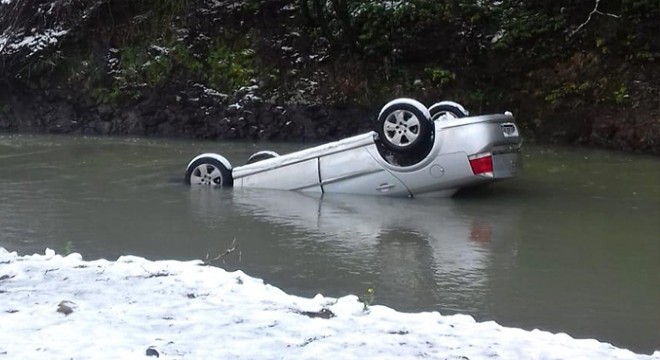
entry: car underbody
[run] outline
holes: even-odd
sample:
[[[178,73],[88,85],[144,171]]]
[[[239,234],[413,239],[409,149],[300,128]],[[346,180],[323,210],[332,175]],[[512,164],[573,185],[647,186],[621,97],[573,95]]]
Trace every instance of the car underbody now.
[[[207,153],[197,156],[188,164],[185,181],[190,184],[262,188],[309,192],[401,196],[450,196],[462,188],[509,178],[517,176],[522,166],[521,153],[522,140],[511,113],[476,116],[467,116],[467,112],[459,104],[448,102],[444,107],[437,104],[428,109],[413,99],[397,99],[384,106],[380,114],[376,130],[337,141],[283,155],[268,151],[261,151],[253,155],[246,165],[232,167],[228,160],[219,154]]]

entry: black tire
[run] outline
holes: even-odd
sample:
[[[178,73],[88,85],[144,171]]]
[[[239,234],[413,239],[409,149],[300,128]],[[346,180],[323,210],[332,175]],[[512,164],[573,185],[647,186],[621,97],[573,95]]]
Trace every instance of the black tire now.
[[[231,171],[223,163],[216,159],[211,157],[203,157],[196,160],[187,168],[184,181],[189,185],[197,185],[223,187],[229,187],[233,186],[233,179]]]
[[[273,158],[278,156],[280,155],[275,152],[271,151],[258,151],[250,156],[246,163],[246,164],[250,164],[254,163],[271,158]]]
[[[433,123],[428,116],[418,107],[422,104],[416,106],[408,102],[393,102],[385,107],[379,116],[376,131],[382,144],[388,149],[395,152],[409,154],[424,149],[428,148],[433,141],[434,132]]]
[[[448,115],[454,118],[462,118],[468,116],[465,112],[458,107],[452,105],[436,103],[429,108],[429,112],[433,121],[437,120],[443,115]]]

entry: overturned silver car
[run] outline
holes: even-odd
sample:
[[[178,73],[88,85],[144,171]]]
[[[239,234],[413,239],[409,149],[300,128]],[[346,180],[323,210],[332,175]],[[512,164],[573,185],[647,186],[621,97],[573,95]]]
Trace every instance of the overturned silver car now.
[[[462,188],[513,177],[519,174],[522,165],[521,152],[522,139],[511,113],[472,116],[459,104],[447,101],[437,103],[428,108],[416,100],[403,98],[391,101],[382,108],[374,131],[284,155],[269,151],[260,151],[251,156],[246,165],[233,167],[227,159],[216,153],[204,153],[191,160],[186,169],[185,183],[193,185],[248,187],[323,193],[338,193],[399,196],[450,196]]]

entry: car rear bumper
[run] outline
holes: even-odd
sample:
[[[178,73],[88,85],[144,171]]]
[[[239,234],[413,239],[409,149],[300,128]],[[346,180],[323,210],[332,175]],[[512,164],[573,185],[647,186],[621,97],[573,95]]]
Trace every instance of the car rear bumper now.
[[[493,179],[503,179],[515,177],[519,175],[522,169],[522,155],[519,150],[514,152],[495,153],[494,151],[492,158],[493,172]]]

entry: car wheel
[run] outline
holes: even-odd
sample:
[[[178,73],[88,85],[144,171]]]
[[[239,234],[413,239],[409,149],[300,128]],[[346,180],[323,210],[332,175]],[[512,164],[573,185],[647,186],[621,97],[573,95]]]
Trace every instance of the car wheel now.
[[[211,157],[202,157],[191,163],[186,170],[185,179],[186,184],[193,185],[198,185],[224,187],[228,187],[233,185],[233,180],[231,172],[221,161]]]
[[[258,151],[250,156],[246,163],[247,164],[249,164],[275,157],[279,156],[279,154],[275,152],[271,151]]]
[[[461,105],[457,103],[449,102],[439,102],[429,107],[429,112],[433,121],[438,120],[442,118],[460,118],[465,117],[469,115],[468,111]]]
[[[388,103],[382,110],[379,116],[376,131],[382,144],[387,148],[393,151],[403,153],[413,152],[426,147],[433,141],[433,124],[430,119],[430,115],[424,106],[420,103],[414,100],[408,99],[400,99]]]

